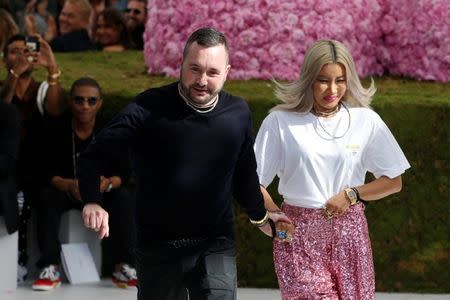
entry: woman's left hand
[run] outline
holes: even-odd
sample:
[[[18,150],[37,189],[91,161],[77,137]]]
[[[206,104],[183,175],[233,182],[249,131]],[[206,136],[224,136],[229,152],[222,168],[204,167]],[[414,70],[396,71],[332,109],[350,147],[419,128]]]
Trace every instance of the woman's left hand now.
[[[330,217],[334,217],[338,216],[342,214],[349,208],[350,204],[350,203],[346,197],[345,193],[346,192],[342,191],[332,197],[326,202],[325,207],[325,213]]]

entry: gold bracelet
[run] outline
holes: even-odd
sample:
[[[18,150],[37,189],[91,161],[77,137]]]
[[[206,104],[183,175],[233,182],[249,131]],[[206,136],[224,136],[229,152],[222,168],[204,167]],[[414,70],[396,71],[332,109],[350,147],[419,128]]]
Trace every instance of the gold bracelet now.
[[[9,70],[9,73],[13,75],[14,77],[18,79],[20,76],[19,74],[18,76],[17,72],[16,74],[12,68]]]
[[[266,213],[262,220],[257,221],[250,219],[249,219],[251,223],[252,224],[259,227],[263,226],[268,222],[269,218],[269,213],[266,209]]]
[[[54,79],[58,79],[61,75],[62,73],[60,69],[58,69],[58,72],[51,74],[48,75],[48,78]]]

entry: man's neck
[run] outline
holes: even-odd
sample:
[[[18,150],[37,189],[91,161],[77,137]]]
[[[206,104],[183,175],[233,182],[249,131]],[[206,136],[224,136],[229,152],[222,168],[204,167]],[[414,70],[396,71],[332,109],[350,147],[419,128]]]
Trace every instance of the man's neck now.
[[[95,126],[95,117],[92,121],[88,122],[79,122],[75,119],[72,119],[73,129],[76,134],[79,138],[83,140],[90,137],[91,136]]]

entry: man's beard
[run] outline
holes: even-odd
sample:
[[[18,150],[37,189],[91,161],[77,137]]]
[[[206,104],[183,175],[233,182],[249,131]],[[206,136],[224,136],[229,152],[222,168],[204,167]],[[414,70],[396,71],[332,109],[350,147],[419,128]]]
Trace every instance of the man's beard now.
[[[182,76],[180,79],[180,83],[182,91],[184,95],[187,99],[188,101],[197,105],[203,105],[207,104],[213,100],[218,94],[220,92],[221,88],[217,89],[216,91],[212,91],[208,89],[209,97],[205,99],[200,100],[200,101],[197,99],[193,99],[192,95],[191,94],[191,90],[194,88],[203,88],[200,86],[195,84],[188,87],[184,85],[182,81]]]
[[[129,31],[132,31],[139,27],[140,24],[137,19],[131,18],[130,16],[130,18],[126,20],[126,25]]]

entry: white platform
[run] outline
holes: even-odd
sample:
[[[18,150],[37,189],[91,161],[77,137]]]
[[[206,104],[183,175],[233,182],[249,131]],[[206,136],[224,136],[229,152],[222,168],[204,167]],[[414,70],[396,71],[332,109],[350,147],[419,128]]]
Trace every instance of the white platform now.
[[[60,232],[59,236],[62,244],[67,243],[79,243],[83,242],[87,243],[93,256],[96,267],[100,275],[101,272],[101,264],[102,258],[101,253],[101,242],[98,238],[96,232],[87,229],[83,224],[81,215],[81,211],[73,209],[66,212],[62,215],[61,219]],[[36,216],[33,214],[28,227],[28,252],[29,258],[28,263],[29,279],[35,279],[37,276],[39,271],[36,266],[36,262],[40,259],[40,252],[37,244],[36,223]]]
[[[18,233],[16,232],[10,235],[7,232],[4,217],[0,216],[0,282],[0,291],[3,293],[15,290],[17,285],[16,277],[15,275],[17,272],[18,248]],[[0,299],[4,299],[1,297],[0,295]]]
[[[137,289],[129,289],[125,290],[114,287],[110,280],[105,279],[99,283],[87,285],[74,285],[64,284],[55,290],[48,292],[39,292],[31,290],[29,282],[27,286],[20,287],[14,292],[0,294],[0,300],[76,300],[85,299],[89,300],[93,299],[98,300],[137,300]],[[276,300],[280,299],[279,291],[275,289],[238,288],[237,300]],[[388,293],[376,293],[376,300],[450,300],[450,294],[441,294],[437,295],[429,294],[410,294]]]

